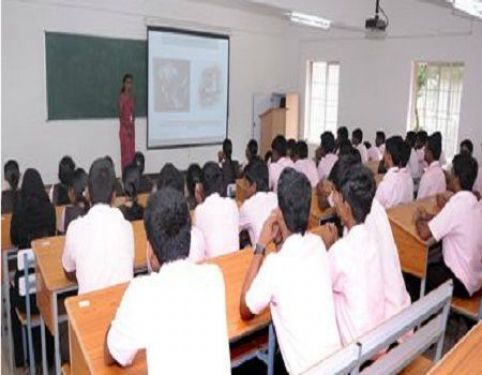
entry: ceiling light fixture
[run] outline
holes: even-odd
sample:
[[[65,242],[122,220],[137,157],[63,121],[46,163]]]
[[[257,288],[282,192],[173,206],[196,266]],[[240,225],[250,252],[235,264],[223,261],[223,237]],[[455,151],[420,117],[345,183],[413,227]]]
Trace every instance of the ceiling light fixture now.
[[[291,22],[311,27],[319,28],[327,31],[330,27],[332,21],[325,19],[321,17],[310,15],[298,12],[290,12],[288,15]]]
[[[445,0],[449,3],[457,10],[465,13],[471,16],[482,19],[482,0]]]

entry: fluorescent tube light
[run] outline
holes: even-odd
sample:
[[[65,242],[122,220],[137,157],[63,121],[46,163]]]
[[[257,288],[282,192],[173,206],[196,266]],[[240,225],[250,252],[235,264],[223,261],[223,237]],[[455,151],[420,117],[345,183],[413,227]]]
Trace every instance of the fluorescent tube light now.
[[[329,30],[331,23],[331,21],[320,17],[306,14],[298,12],[292,12],[288,14],[288,15],[291,22],[311,27],[320,28],[324,30]]]
[[[482,0],[446,0],[457,10],[463,12],[471,16],[476,17],[482,19]]]

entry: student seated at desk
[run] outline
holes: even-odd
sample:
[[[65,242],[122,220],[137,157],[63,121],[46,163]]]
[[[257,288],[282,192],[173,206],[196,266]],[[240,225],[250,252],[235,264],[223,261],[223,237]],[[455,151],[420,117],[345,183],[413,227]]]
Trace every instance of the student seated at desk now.
[[[313,190],[317,186],[319,179],[317,168],[315,162],[311,159],[308,158],[308,144],[304,141],[299,141],[296,145],[294,158],[295,158],[294,168],[299,172],[304,174],[308,178]]]
[[[280,209],[274,211],[266,221],[256,246],[251,264],[246,276],[241,293],[240,312],[243,319],[248,320],[261,313],[269,306],[276,333],[286,368],[289,373],[299,373],[340,348],[340,341],[336,323],[328,260],[326,249],[332,243],[325,244],[320,237],[307,231],[311,202],[311,190],[309,182],[304,175],[292,169],[286,169],[280,177],[278,195]],[[266,248],[273,240],[281,245],[278,251],[268,254],[265,258]],[[337,230],[330,226],[325,226],[325,232],[330,233]]]
[[[428,139],[428,135],[426,131],[422,130],[416,133],[416,139],[415,148],[417,155],[419,163],[419,168],[421,175],[422,175],[426,167],[428,166],[426,161],[425,160],[425,147]]]
[[[347,127],[343,126],[337,129],[336,147],[336,152],[338,155],[340,146],[343,142],[347,141],[351,143],[349,139],[349,135]]]
[[[226,196],[227,190],[227,186],[235,183],[235,181],[239,176],[240,170],[238,161],[232,160],[233,145],[231,139],[225,139],[222,146],[222,150],[218,154],[218,158],[223,174],[223,183],[224,185],[223,196]]]
[[[479,167],[476,180],[475,180],[473,188],[473,192],[477,195],[478,199],[480,199],[482,195],[482,165],[479,165]],[[468,139],[466,139],[461,142],[460,147],[460,153],[462,154],[464,153],[470,156],[474,155],[473,154],[473,143]]]
[[[66,234],[64,249],[62,257],[62,262],[66,277],[72,280],[77,280],[80,294],[107,287],[116,284],[128,281],[133,277],[134,263],[134,241],[132,225],[125,220],[120,210],[110,206],[115,197],[115,174],[111,163],[105,158],[101,158],[94,161],[90,169],[88,184],[89,195],[92,206],[86,215],[77,219],[70,224]]]
[[[278,134],[273,140],[271,146],[272,150],[271,161],[269,165],[269,186],[272,191],[277,192],[277,187],[278,181],[281,174],[285,168],[289,167],[293,168],[294,164],[291,158],[287,157],[287,142],[284,136]]]
[[[427,291],[434,289],[448,279],[452,279],[454,283],[454,296],[465,298],[471,296],[482,287],[482,210],[472,190],[478,167],[476,160],[466,154],[459,154],[454,157],[450,181],[450,188],[455,194],[446,201],[442,196],[437,196],[437,203],[442,209],[437,215],[433,216],[422,210],[417,212],[416,221],[417,229],[421,238],[426,240],[432,237],[437,241],[442,241],[442,260],[434,264],[430,264],[427,273]]]
[[[57,229],[59,233],[65,233],[70,223],[77,218],[86,214],[90,207],[89,203],[85,195],[87,189],[88,179],[87,173],[81,168],[77,168],[70,182],[68,193],[71,204],[64,207],[61,214],[61,218]]]
[[[124,196],[124,193],[122,185],[119,179],[115,178],[115,187],[114,189],[116,196],[121,197],[119,196]],[[113,159],[108,155],[106,155],[105,158],[111,165],[113,170],[114,170],[114,177],[115,175],[115,167]]]
[[[138,195],[137,195],[140,188],[141,174],[139,169],[134,163],[125,167],[123,173],[123,185],[125,194],[127,199],[125,203],[119,207],[120,210],[127,221],[134,221],[143,219],[144,210],[142,206],[138,203],[137,199]]]
[[[248,164],[253,161],[257,160],[261,161],[262,160],[258,153],[258,144],[256,140],[255,139],[251,139],[248,143],[245,151],[245,155],[248,162]]]
[[[291,138],[287,140],[287,157],[292,160],[294,164],[295,161],[295,158],[297,141],[293,138]]]
[[[190,210],[194,210],[198,204],[202,202],[202,170],[198,163],[194,163],[189,165],[186,174],[186,184],[187,198],[188,206]]]
[[[408,131],[406,135],[405,141],[410,148],[410,152],[409,159],[407,166],[410,172],[413,179],[418,181],[422,174],[423,169],[421,167],[415,146],[416,145],[417,137],[416,133],[413,131]]]
[[[166,163],[160,171],[157,182],[157,190],[160,190],[165,187],[169,186],[181,192],[184,192],[184,179],[180,171],[171,163]]]
[[[151,180],[148,176],[144,174],[145,166],[145,158],[142,152],[136,152],[134,156],[134,163],[138,168],[140,172],[141,177],[140,178],[138,194],[150,193],[151,192],[153,188],[153,184]]]
[[[236,202],[232,199],[222,197],[223,183],[223,177],[221,169],[217,163],[209,162],[203,166],[203,188],[205,196],[204,201],[197,206],[194,213],[194,224],[202,232],[206,245],[206,254],[207,258],[213,257],[239,250],[239,214]]]
[[[3,214],[12,212],[15,205],[15,203],[19,196],[18,186],[20,179],[20,173],[18,163],[14,160],[8,160],[4,166],[4,180],[8,183],[9,189],[2,191],[1,204],[1,213]]]
[[[335,304],[337,323],[343,345],[350,343],[385,320],[385,300],[382,256],[377,243],[377,239],[364,222],[372,207],[375,191],[375,183],[372,172],[367,168],[359,164],[354,164],[340,177],[333,195],[333,201],[336,212],[347,232],[345,236],[334,243],[328,253],[330,264],[332,284]]]
[[[268,218],[272,211],[278,207],[278,202],[277,195],[273,192],[269,192],[268,182],[269,184],[268,168],[264,162],[257,160],[249,163],[245,169],[244,177],[248,184],[246,192],[246,199],[239,210],[239,219],[240,231],[247,230],[249,234],[252,246],[257,243],[264,222]]]
[[[335,139],[333,133],[329,131],[325,131],[321,136],[320,155],[321,159],[318,165],[318,180],[322,181],[329,176],[334,164],[338,160],[338,156],[335,153]]]
[[[59,163],[58,169],[58,173],[59,183],[53,185],[50,190],[50,199],[54,206],[70,204],[70,200],[68,195],[68,191],[71,180],[75,171],[76,164],[70,156],[63,156]]]
[[[352,145],[359,151],[361,156],[362,162],[364,164],[368,162],[368,153],[366,148],[364,144],[363,143],[363,132],[359,127],[352,132]]]
[[[445,175],[439,160],[441,152],[442,143],[441,142],[441,137],[435,133],[429,137],[424,148],[424,157],[428,166],[421,178],[418,192],[417,199],[421,199],[441,193],[446,192],[446,180]]]
[[[378,150],[379,156],[378,160],[382,160],[385,150],[386,144],[385,146],[386,141],[386,137],[385,132],[381,131],[376,131],[375,145]]]
[[[190,225],[189,212],[186,201],[181,192],[168,187],[155,192],[149,199],[144,222],[147,236],[147,258],[151,271],[149,275],[136,278],[131,281],[123,297],[106,337],[105,358],[107,364],[111,364],[115,361],[123,367],[131,364],[139,350],[147,349],[147,371],[152,374],[231,374],[230,363],[224,280],[222,273],[216,265],[196,265],[187,260],[190,246]]]
[[[376,191],[375,197],[382,205],[386,209],[405,203],[412,201],[414,192],[413,181],[411,175],[407,172],[406,165],[406,160],[404,160],[404,149],[405,145],[401,136],[392,136],[386,142],[386,146],[384,156],[384,164],[387,169],[387,173],[385,174]],[[401,160],[405,161],[404,165]]]

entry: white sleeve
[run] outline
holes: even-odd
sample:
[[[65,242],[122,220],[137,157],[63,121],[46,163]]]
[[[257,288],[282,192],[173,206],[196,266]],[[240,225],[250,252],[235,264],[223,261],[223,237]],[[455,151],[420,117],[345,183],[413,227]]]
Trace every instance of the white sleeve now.
[[[450,232],[455,228],[456,222],[454,219],[460,216],[456,211],[449,201],[445,206],[428,224],[430,230],[432,234],[436,241],[439,241]]]
[[[250,223],[248,213],[247,215],[248,208],[245,201],[239,210],[239,231],[242,231],[247,229],[250,227]]]
[[[272,299],[274,288],[275,279],[276,275],[274,274],[275,268],[275,263],[273,263],[273,254],[269,254],[265,259],[259,271],[246,294],[246,305],[252,313],[256,315],[261,313],[270,303]]]
[[[344,266],[346,263],[346,257],[343,256],[344,239],[342,238],[333,244],[328,253],[329,262],[330,268],[330,274],[332,282],[332,289],[334,293],[343,293],[345,286],[345,273]]]
[[[62,257],[62,264],[65,271],[69,272],[73,272],[76,270],[75,249],[75,245],[76,239],[75,241],[76,234],[75,225],[73,222],[69,227],[66,234],[64,247]]]

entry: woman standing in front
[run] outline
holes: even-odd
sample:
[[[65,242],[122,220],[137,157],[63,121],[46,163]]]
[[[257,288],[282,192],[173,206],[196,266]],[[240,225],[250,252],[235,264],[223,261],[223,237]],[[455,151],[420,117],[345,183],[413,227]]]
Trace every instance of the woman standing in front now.
[[[123,78],[121,92],[119,98],[119,114],[120,126],[119,133],[121,149],[121,162],[122,170],[128,165],[132,163],[134,159],[135,149],[135,128],[134,124],[135,118],[135,99],[133,93],[133,78],[131,74],[125,74]]]

